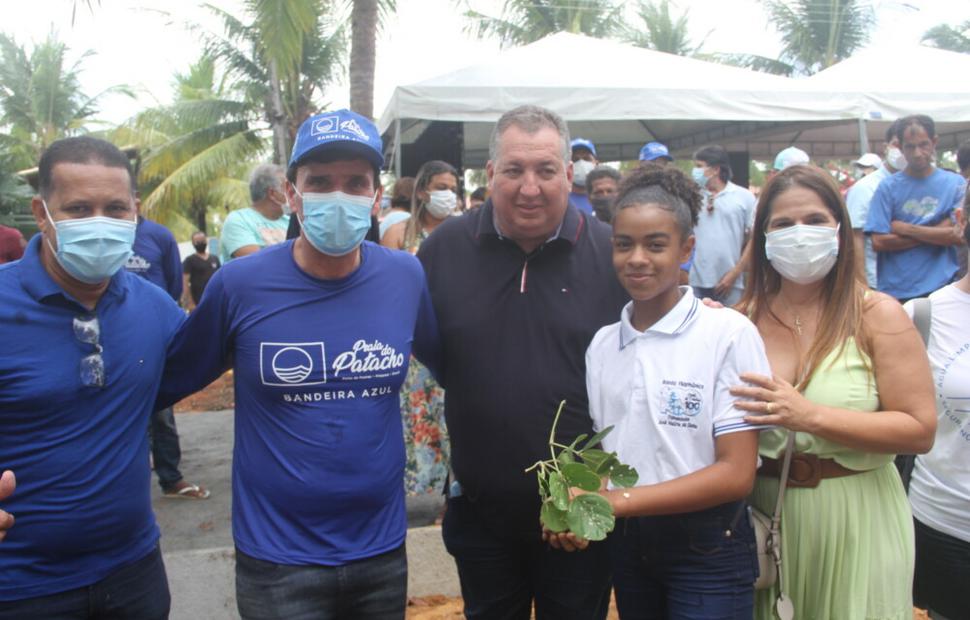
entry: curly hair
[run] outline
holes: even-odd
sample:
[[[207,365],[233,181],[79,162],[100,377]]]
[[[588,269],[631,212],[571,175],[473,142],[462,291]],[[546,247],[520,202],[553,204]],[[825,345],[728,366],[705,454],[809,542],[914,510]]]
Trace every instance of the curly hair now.
[[[683,238],[690,236],[697,221],[703,199],[696,183],[677,168],[657,163],[646,163],[626,175],[620,182],[614,208],[615,212],[628,207],[649,204],[653,204],[673,213]]]

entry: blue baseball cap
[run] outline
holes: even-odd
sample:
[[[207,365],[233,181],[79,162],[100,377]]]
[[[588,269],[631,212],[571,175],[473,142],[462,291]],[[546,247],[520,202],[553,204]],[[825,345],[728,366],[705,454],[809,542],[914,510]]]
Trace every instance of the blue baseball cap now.
[[[296,136],[289,163],[291,167],[299,164],[311,153],[321,151],[340,150],[367,160],[379,169],[383,167],[384,162],[382,141],[375,125],[368,119],[350,110],[341,109],[335,111],[323,112],[310,117],[301,124]]]
[[[589,140],[582,138],[574,138],[570,143],[570,149],[573,150],[577,148],[585,148],[591,152],[595,156],[597,156],[596,150],[594,144]]]
[[[649,142],[642,147],[639,153],[639,161],[652,161],[661,158],[665,158],[671,161],[674,159],[670,156],[668,148],[664,144],[657,142]]]

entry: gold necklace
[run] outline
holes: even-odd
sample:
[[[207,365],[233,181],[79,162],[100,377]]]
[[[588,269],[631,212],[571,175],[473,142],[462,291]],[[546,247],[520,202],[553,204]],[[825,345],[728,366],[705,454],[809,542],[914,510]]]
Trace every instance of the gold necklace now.
[[[803,324],[799,313],[795,311],[790,303],[781,291],[779,291],[778,296],[780,298],[786,309],[793,318],[793,327],[798,336],[803,336]]]

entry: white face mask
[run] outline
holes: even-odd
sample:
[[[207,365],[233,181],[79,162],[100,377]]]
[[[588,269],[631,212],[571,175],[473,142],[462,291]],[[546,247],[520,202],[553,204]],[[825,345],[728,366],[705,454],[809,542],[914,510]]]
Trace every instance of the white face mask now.
[[[595,168],[595,164],[587,160],[579,160],[573,163],[573,185],[585,187],[587,175]]]
[[[426,204],[426,208],[431,216],[437,219],[442,219],[452,214],[457,207],[457,196],[452,190],[436,190],[429,192],[429,200]]]
[[[767,233],[765,247],[767,257],[777,272],[783,277],[799,284],[808,284],[816,282],[827,276],[837,260],[839,248],[838,229],[825,226],[797,225]]]
[[[907,161],[904,155],[900,149],[896,147],[889,147],[886,154],[886,161],[890,166],[896,170],[904,170],[907,166]]]

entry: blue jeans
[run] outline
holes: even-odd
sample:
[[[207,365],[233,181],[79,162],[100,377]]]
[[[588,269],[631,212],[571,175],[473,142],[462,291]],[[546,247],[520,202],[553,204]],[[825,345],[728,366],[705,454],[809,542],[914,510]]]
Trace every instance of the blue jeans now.
[[[611,541],[615,593],[618,612],[622,620],[671,619],[738,620],[752,618],[754,594],[753,584],[758,574],[754,534],[748,520],[746,503],[733,502],[699,512],[665,516],[618,519]]]
[[[942,617],[954,619],[965,618],[970,611],[970,543],[934,529],[914,518],[914,524],[916,551],[914,587],[914,604],[918,607],[930,610],[934,617]]]
[[[165,568],[160,551],[157,547],[152,552],[133,563],[118,569],[92,585],[55,594],[14,601],[0,602],[0,620],[21,620],[34,618],[48,620],[164,620],[168,618],[170,605],[170,596]]]
[[[181,455],[178,435],[172,407],[153,412],[149,426],[150,442],[154,466],[162,491],[168,491],[183,478],[178,468]]]
[[[328,620],[332,619],[403,620],[405,613],[407,594],[407,561],[405,545],[396,550],[339,566],[299,565],[283,565],[256,559],[236,549],[236,589],[238,610],[243,620]]]
[[[448,499],[443,525],[443,539],[448,552],[455,558],[460,578],[465,616],[470,620],[529,620],[534,597],[536,619],[541,620],[602,620],[608,611],[610,587],[609,555],[606,543],[593,543],[583,552],[569,553],[553,549],[541,541],[537,513],[535,537],[528,540],[505,534],[481,516],[480,506],[463,496]]]

